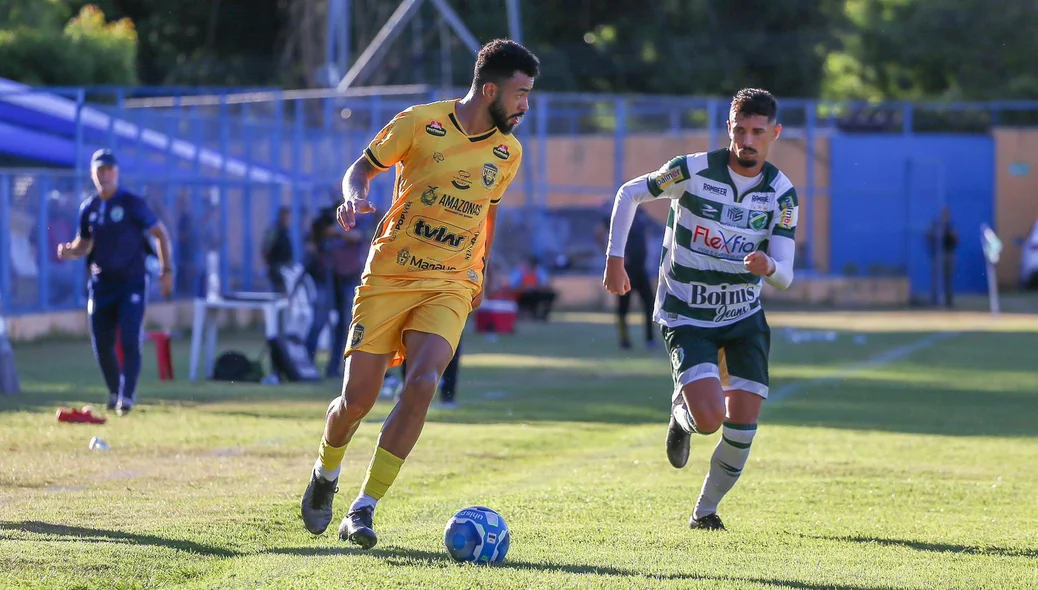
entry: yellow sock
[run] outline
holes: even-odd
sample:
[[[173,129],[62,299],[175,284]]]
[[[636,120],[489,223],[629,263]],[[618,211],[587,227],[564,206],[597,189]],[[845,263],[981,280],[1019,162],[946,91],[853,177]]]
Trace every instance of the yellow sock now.
[[[362,489],[363,494],[370,496],[376,500],[381,500],[396,478],[404,461],[380,447],[377,447],[369,467]]]
[[[319,449],[319,459],[318,461],[320,469],[323,473],[319,474],[328,479],[335,479],[344,456],[347,446],[335,447],[331,446],[323,437]],[[335,473],[335,477],[328,477],[328,475]]]

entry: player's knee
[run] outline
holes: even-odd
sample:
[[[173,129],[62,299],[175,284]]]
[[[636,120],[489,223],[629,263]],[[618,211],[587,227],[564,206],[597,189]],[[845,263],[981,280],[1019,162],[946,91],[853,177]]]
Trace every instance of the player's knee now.
[[[345,407],[344,399],[341,395],[331,400],[326,412],[326,417],[331,417],[333,414],[338,415],[344,411]]]
[[[366,390],[369,388],[353,387],[348,387],[346,391],[329,405],[328,415],[333,419],[345,419],[348,423],[359,422],[368,414],[374,406],[377,400],[377,389],[373,392]]]
[[[340,407],[337,413],[339,416],[344,417],[348,423],[360,422],[370,411],[374,404],[356,400],[348,401],[341,398]]]
[[[401,395],[401,399],[407,399],[408,401],[430,403],[435,394],[439,381],[439,375],[433,370],[417,370],[412,374],[408,375],[405,381]]]
[[[720,409],[712,407],[711,404],[694,404],[689,406],[689,411],[692,416],[697,431],[702,434],[712,434],[722,427],[724,419],[724,409],[722,406]]]

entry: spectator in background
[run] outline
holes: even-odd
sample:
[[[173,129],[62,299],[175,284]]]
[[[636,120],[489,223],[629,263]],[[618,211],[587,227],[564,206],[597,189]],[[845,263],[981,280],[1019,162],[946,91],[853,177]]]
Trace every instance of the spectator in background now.
[[[343,370],[343,354],[345,350],[347,329],[352,319],[352,304],[355,290],[359,284],[364,265],[366,252],[366,242],[360,232],[343,232],[338,226],[335,209],[320,210],[311,227],[306,269],[313,279],[317,289],[313,321],[305,343],[312,360],[315,356],[320,332],[329,324],[331,311],[336,310],[337,319],[333,330],[328,364],[325,373],[327,377],[341,377]]]
[[[955,256],[955,251],[959,243],[959,236],[951,220],[950,208],[944,206],[938,219],[932,225],[928,235],[929,249],[931,254],[932,274],[932,301],[934,305],[940,305],[939,293],[943,288],[944,304],[949,308],[953,307]]]
[[[557,294],[555,290],[551,287],[548,272],[536,256],[531,256],[527,261],[516,266],[511,273],[510,285],[518,305],[520,314],[527,314],[535,320],[546,321]]]
[[[68,199],[57,191],[52,191],[48,196],[46,203],[47,209],[47,230],[45,246],[41,244],[42,240],[38,233],[38,228],[34,226],[30,233],[31,239],[49,252],[50,264],[48,270],[48,300],[45,305],[61,307],[71,304],[74,300],[76,289],[83,289],[86,283],[86,275],[75,265],[62,262],[57,253],[58,246],[64,244],[65,237],[75,234],[75,210],[67,211],[66,203]]]
[[[648,270],[648,238],[649,224],[646,213],[639,209],[635,214],[625,247],[624,266],[630,280],[631,290],[624,294],[617,296],[617,316],[620,345],[621,349],[631,349],[631,342],[627,322],[627,318],[634,293],[638,295],[642,307],[645,331],[645,344],[647,349],[655,348],[655,327],[653,319],[655,293]],[[610,225],[611,201],[609,211],[605,216],[603,225],[595,232],[603,249],[607,246],[607,237]]]
[[[191,214],[194,209],[191,202],[190,193],[182,192],[178,200],[178,213],[176,225],[175,250],[179,263],[176,278],[176,292],[182,295],[187,294],[195,297],[200,291],[198,253],[200,249],[201,235],[195,220]]]
[[[263,258],[267,266],[268,278],[274,291],[280,293],[286,293],[286,286],[282,272],[282,268],[292,264],[294,258],[292,248],[289,231],[289,226],[291,217],[290,210],[283,206],[279,211],[276,224],[267,231],[262,246]]]

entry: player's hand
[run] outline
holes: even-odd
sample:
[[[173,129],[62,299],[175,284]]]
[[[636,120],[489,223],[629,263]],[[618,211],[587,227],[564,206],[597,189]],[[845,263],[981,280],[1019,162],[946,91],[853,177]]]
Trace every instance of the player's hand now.
[[[168,299],[172,293],[173,287],[173,279],[171,271],[165,271],[159,278],[161,293],[164,298]]]
[[[62,261],[67,260],[68,252],[71,248],[71,244],[67,243],[59,243],[57,246],[57,258]]]
[[[338,222],[343,229],[348,231],[356,225],[356,216],[362,214],[367,214],[375,212],[375,207],[366,199],[359,199],[357,200],[348,200],[342,204],[337,209],[337,216]]]
[[[476,310],[482,303],[484,299],[484,291],[480,290],[474,297],[472,301],[472,310]]]
[[[763,252],[758,250],[751,253],[744,258],[744,267],[750,272],[758,276],[770,276],[775,270],[775,261]]]
[[[603,284],[608,292],[617,295],[625,295],[631,290],[631,286],[629,278],[624,266],[624,258],[615,256],[608,256],[607,258]]]

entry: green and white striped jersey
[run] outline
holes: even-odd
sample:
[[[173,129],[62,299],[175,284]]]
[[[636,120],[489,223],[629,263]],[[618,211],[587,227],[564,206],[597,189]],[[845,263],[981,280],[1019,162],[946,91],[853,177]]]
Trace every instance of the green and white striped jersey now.
[[[766,279],[779,288],[786,288],[791,281],[798,210],[798,196],[790,180],[773,165],[765,162],[758,184],[740,191],[730,172],[728,148],[676,157],[656,171],[628,182],[618,192],[612,225],[623,226],[616,220],[626,216],[625,200],[637,203],[660,198],[672,199],[664,240],[654,314],[657,322],[666,326],[692,325],[703,327],[724,327],[760,310],[761,277],[747,271],[743,262],[745,256],[756,250],[765,251],[776,263],[776,273]],[[623,243],[618,245],[618,254],[612,240],[625,241],[627,231],[622,227],[612,227],[610,235],[610,255],[622,256]]]

